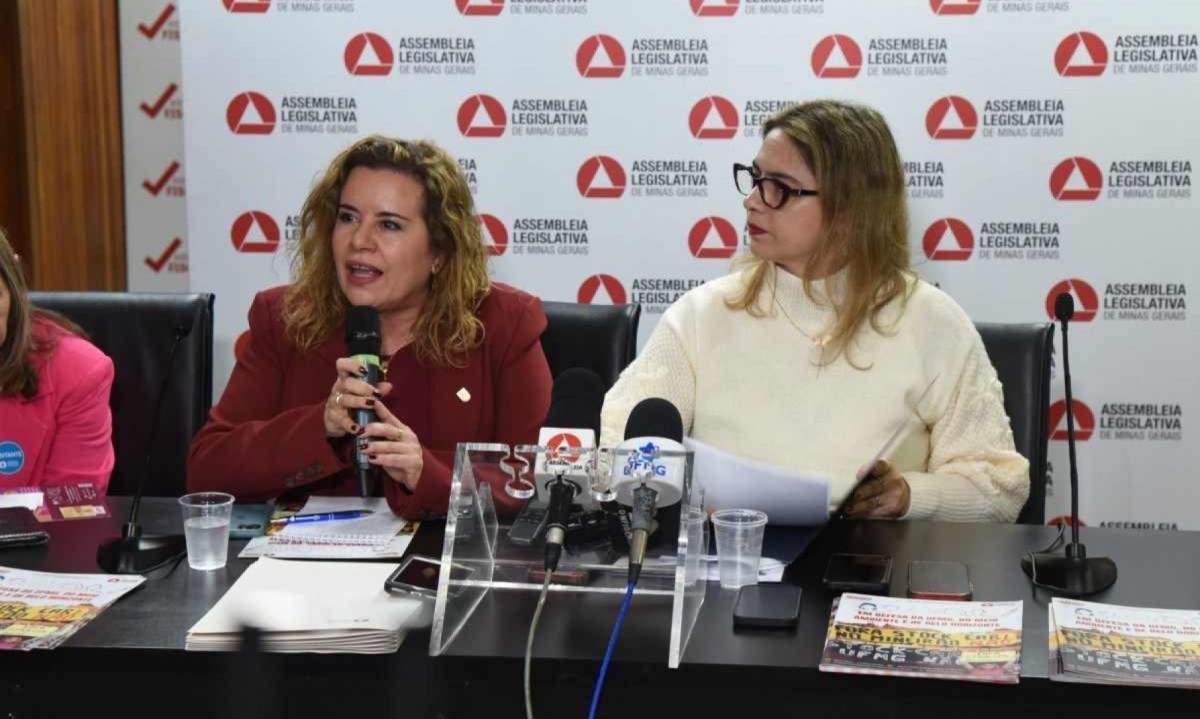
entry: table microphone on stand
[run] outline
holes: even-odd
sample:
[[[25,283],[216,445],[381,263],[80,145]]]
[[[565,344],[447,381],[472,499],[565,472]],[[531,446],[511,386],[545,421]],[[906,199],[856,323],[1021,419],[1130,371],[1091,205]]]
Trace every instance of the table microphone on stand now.
[[[106,573],[123,574],[133,574],[145,572],[163,565],[183,555],[186,550],[185,538],[182,534],[160,535],[143,535],[139,519],[139,512],[157,433],[161,411],[174,368],[176,355],[181,342],[191,332],[192,324],[188,321],[176,325],[174,339],[149,428],[145,462],[132,503],[127,522],[123,525],[121,536],[108,539],[97,549],[97,563]]]
[[[1068,324],[1074,313],[1074,300],[1070,292],[1062,292],[1055,299],[1055,314],[1062,327],[1063,368],[1067,425],[1071,495],[1071,541],[1065,546],[1065,556],[1031,553],[1021,560],[1022,570],[1039,586],[1053,590],[1068,596],[1088,596],[1105,590],[1114,584],[1117,578],[1117,567],[1109,557],[1087,557],[1085,546],[1079,542],[1078,484],[1072,395],[1068,353]]]

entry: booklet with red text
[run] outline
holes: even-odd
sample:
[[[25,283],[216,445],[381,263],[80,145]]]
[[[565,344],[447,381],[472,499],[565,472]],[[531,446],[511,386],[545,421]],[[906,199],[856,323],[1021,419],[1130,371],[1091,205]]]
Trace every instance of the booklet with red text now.
[[[1022,628],[1022,602],[955,602],[882,597],[847,593],[834,603],[826,641],[819,670],[829,672],[920,677],[998,683],[1017,683],[1019,678]]]
[[[1142,608],[1093,603],[1056,597],[1052,599],[1049,613],[1049,676],[1054,681],[1170,686],[1200,689],[1200,611]]]
[[[57,647],[119,598],[145,581],[141,575],[119,576],[100,574],[67,574],[38,572],[0,567],[0,649],[51,649]]]

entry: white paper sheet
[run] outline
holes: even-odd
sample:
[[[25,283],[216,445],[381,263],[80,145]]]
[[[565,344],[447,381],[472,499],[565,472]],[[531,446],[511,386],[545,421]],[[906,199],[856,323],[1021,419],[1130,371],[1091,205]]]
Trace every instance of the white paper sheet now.
[[[693,475],[694,482],[705,490],[705,508],[710,511],[731,508],[754,509],[767,513],[769,525],[813,526],[825,523],[829,519],[830,497],[830,481],[827,477],[815,474],[800,474],[762,463],[744,459],[694,439],[684,438],[684,446],[695,453]]]

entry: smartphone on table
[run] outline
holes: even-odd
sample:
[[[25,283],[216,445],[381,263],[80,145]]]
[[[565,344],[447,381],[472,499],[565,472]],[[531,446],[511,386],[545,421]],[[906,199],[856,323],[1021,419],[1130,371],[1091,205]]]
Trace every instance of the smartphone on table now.
[[[409,555],[385,581],[385,589],[390,592],[404,594],[417,597],[434,598],[436,596],[442,565],[438,559],[422,555]],[[451,579],[457,582],[468,578],[474,571],[463,565],[453,564]],[[449,590],[450,596],[457,596],[463,589],[462,585],[452,583]]]
[[[892,557],[885,555],[837,553],[830,556],[823,580],[824,586],[831,591],[873,594],[887,594],[889,590],[893,563]]]
[[[913,561],[909,563],[908,582],[908,596],[913,598],[958,601],[967,601],[971,599],[973,592],[967,565],[960,562],[932,561]]]

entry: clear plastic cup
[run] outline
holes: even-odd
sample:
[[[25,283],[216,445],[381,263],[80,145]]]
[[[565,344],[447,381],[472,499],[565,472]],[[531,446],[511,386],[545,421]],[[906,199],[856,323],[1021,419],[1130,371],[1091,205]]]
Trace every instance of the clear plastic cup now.
[[[184,495],[178,499],[182,509],[189,567],[198,570],[213,570],[226,566],[232,510],[234,499],[233,495],[219,492],[201,492]]]
[[[757,584],[759,562],[761,555],[764,532],[768,517],[765,512],[749,509],[725,509],[713,513],[711,517],[716,536],[720,583],[722,588],[735,589],[747,585]]]

